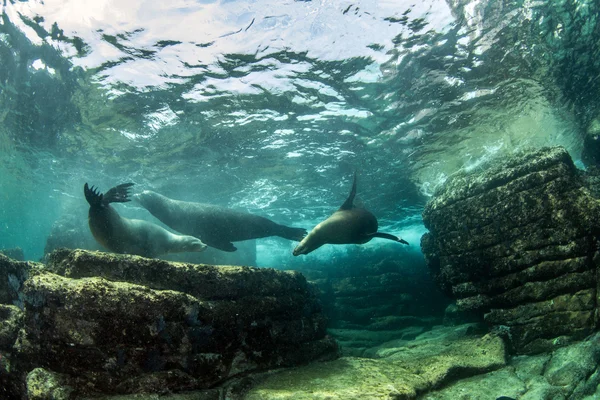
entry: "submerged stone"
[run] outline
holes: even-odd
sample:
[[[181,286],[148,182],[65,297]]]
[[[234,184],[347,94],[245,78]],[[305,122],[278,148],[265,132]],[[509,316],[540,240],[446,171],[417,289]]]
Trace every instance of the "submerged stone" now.
[[[0,304],[11,304],[23,308],[23,301],[21,291],[24,281],[29,277],[30,273],[44,268],[43,264],[33,262],[17,261],[12,259],[1,253],[0,254]]]
[[[175,263],[138,257],[79,251],[63,251],[51,258],[50,269],[63,275],[41,270],[26,280],[23,289],[24,306],[23,327],[14,346],[20,374],[36,370],[28,387],[39,387],[38,381],[51,382],[56,376],[77,397],[115,394],[160,393],[210,389],[229,381],[271,369],[299,365],[315,360],[335,358],[338,346],[325,332],[325,321],[314,293],[301,274],[273,270],[242,267],[220,267]],[[44,366],[44,374],[35,368]]]
[[[13,260],[18,261],[24,261],[25,259],[23,250],[19,247],[14,247],[16,248],[0,249],[0,254],[2,254]]]
[[[26,378],[27,392],[27,396],[28,400],[67,400],[72,398],[71,395],[73,391],[73,388],[65,384],[66,378],[60,374],[55,373],[42,368],[36,368],[29,373]]]
[[[423,220],[430,232],[423,236],[421,244],[433,277],[445,292],[456,299],[459,309],[472,311],[484,316],[487,322],[506,335],[512,350],[518,353],[533,353],[542,352],[583,338],[595,330],[597,271],[600,259],[597,255],[600,208],[600,202],[583,186],[583,182],[568,153],[563,148],[548,148],[535,151],[519,153],[506,160],[491,162],[483,172],[458,174],[450,179],[427,205],[423,213]]]
[[[470,335],[470,325],[453,328],[438,328],[418,336],[414,340],[401,343],[391,342],[388,348],[382,346],[375,359],[348,357],[344,357],[334,361],[313,364],[273,374],[249,392],[247,399],[252,400],[299,399],[327,399],[331,400],[344,399],[414,399],[432,389],[462,378],[488,372],[502,367],[506,364],[503,340],[495,336],[481,336]]]
[[[472,399],[496,398],[502,396],[508,396],[516,399],[533,400],[580,400],[597,392],[597,387],[600,382],[599,357],[600,345],[599,334],[595,334],[584,341],[561,348],[549,353],[540,354],[535,356],[518,356],[509,361],[506,367],[489,373],[475,376],[455,382],[445,387],[428,393],[423,399],[430,400],[452,400],[461,398],[466,394]],[[598,397],[593,395],[589,400]]]

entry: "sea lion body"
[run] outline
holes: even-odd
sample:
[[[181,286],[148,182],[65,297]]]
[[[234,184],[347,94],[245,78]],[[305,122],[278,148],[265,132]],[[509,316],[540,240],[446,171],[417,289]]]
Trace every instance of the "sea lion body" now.
[[[368,242],[375,237],[383,238],[396,241],[401,243],[408,244],[406,241],[388,233],[378,232],[378,223],[376,217],[366,209],[355,207],[353,203],[356,192],[356,175],[355,173],[352,188],[349,196],[341,207],[329,217],[317,225],[300,243],[293,251],[294,256],[310,253],[325,244],[363,244]]]
[[[98,193],[92,186],[91,190],[86,183],[84,189],[86,199],[90,205],[88,216],[89,227],[94,237],[102,246],[115,253],[140,255],[146,257],[155,257],[162,254],[184,252],[200,252],[206,249],[206,245],[199,239],[191,236],[174,234],[155,224],[140,219],[130,219],[120,216],[110,204],[112,202],[128,202],[127,191],[132,184],[124,184],[111,189],[104,195]]]
[[[209,204],[176,200],[167,197],[152,191],[146,190],[134,196],[139,202],[144,207],[154,216],[169,227],[179,232],[201,238],[203,242],[209,246],[225,251],[231,252],[237,250],[232,242],[275,236],[283,237],[287,239],[300,241],[306,235],[306,230],[302,228],[294,228],[278,224],[264,217],[244,212]]]

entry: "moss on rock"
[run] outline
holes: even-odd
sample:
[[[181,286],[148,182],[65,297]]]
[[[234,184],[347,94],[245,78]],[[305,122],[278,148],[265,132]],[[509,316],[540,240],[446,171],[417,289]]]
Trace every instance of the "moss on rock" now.
[[[123,255],[94,251],[61,249],[55,251],[48,256],[48,268],[55,273],[69,278],[102,277],[109,280],[130,282],[161,290],[174,290],[192,295],[197,298],[206,300],[235,299],[246,296],[276,296],[296,293],[304,295],[311,291],[302,273],[291,271],[279,271],[269,268],[261,268],[238,266],[220,266],[174,262],[137,256]]]
[[[67,400],[72,399],[73,388],[65,384],[66,378],[60,374],[55,373],[42,368],[36,368],[27,375],[26,382],[27,396],[28,400]]]

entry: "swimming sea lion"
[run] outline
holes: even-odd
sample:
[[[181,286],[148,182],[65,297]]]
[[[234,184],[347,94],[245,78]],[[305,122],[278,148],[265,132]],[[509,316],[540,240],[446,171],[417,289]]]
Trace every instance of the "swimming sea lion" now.
[[[126,183],[113,188],[104,194],[99,193],[94,187],[89,188],[87,182],[84,186],[85,197],[90,206],[88,220],[90,229],[94,237],[102,246],[115,253],[132,254],[148,257],[155,257],[165,253],[188,252],[200,252],[206,249],[206,245],[199,239],[191,236],[176,235],[157,225],[146,221],[121,217],[109,204],[113,202],[128,202],[128,190],[134,183]]]
[[[306,234],[306,229],[290,227],[278,224],[264,217],[244,212],[209,204],[174,200],[152,191],[146,190],[134,196],[152,215],[171,228],[179,232],[199,237],[209,246],[231,253],[237,249],[232,242],[261,238],[271,236],[278,236],[290,240],[300,241]]]
[[[377,232],[378,224],[376,217],[366,209],[355,207],[353,203],[356,192],[356,174],[355,172],[352,188],[349,196],[341,207],[328,218],[317,225],[300,243],[293,251],[294,256],[310,253],[325,244],[363,244],[368,242],[375,237],[383,238],[393,240],[405,244],[409,244],[402,239],[387,233]]]

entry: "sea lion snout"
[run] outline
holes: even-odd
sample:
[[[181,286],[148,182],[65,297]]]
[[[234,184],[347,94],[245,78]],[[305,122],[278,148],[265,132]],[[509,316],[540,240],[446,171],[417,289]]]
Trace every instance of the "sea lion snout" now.
[[[189,237],[191,238],[189,241],[188,245],[186,246],[186,250],[190,252],[201,252],[205,250],[208,246],[199,239],[193,237]]]
[[[319,239],[319,231],[318,227],[316,227],[297,245],[293,251],[293,255],[296,256],[306,254],[308,254],[323,244]]]
[[[296,256],[303,254],[306,254],[304,253],[303,252],[304,249],[301,243],[300,245],[296,246],[293,251],[293,255]]]

